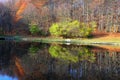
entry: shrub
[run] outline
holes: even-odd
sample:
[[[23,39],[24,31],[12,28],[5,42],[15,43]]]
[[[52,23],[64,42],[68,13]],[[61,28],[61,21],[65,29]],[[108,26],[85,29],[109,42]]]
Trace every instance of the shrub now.
[[[39,34],[41,30],[40,30],[36,24],[30,24],[29,31],[30,31],[32,35]]]
[[[54,25],[53,23],[49,30],[52,36],[53,34],[53,36],[56,35],[54,36],[59,36],[60,34],[59,26],[56,22]]]
[[[80,22],[76,20],[74,21],[72,21],[60,22],[52,24],[52,25],[49,29],[50,32],[52,36],[56,36],[71,37],[88,37],[90,35],[97,25],[96,22],[93,21],[93,22],[86,23]]]
[[[90,34],[94,31],[97,26],[96,22],[92,21],[94,22],[84,23],[82,22],[80,25],[80,34],[78,34],[82,37],[86,37],[90,36]]]

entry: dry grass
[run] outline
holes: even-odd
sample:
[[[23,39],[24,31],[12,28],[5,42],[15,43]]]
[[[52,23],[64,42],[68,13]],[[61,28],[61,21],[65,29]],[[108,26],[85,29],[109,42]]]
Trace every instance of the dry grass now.
[[[94,37],[91,39],[104,42],[120,42],[120,33],[109,33],[101,32],[103,33],[97,32],[93,33],[93,35]]]
[[[120,43],[120,33],[96,33],[95,35],[94,33],[94,38],[90,40],[93,42],[95,41],[96,42],[106,42],[111,43],[115,43],[119,44],[116,46],[116,45],[99,45],[97,46],[105,49],[106,49],[110,51],[116,51],[120,52],[120,46],[117,46],[119,45]]]

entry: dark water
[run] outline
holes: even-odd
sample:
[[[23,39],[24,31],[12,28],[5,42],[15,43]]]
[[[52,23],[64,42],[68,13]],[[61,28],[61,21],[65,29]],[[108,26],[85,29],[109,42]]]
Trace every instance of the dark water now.
[[[85,46],[71,45],[67,45],[49,44],[37,43],[19,42],[0,42],[0,80],[120,80],[120,52],[115,51],[111,51],[103,49],[98,47],[90,46]]]

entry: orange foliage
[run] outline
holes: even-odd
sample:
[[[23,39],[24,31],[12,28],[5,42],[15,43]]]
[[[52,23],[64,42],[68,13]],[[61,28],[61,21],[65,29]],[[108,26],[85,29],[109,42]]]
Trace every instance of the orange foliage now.
[[[27,3],[25,1],[20,7],[17,12],[16,15],[20,15],[24,10],[26,7]]]
[[[18,72],[20,76],[24,76],[25,74],[25,72],[21,65],[20,58],[19,60],[16,56],[15,59],[15,64]]]
[[[42,1],[38,0],[33,0],[27,1],[23,0],[19,0],[15,5],[16,9],[17,7],[18,9],[15,16],[15,22],[16,22],[22,18],[22,16],[21,15],[27,6],[27,4],[28,2],[33,4],[37,9],[40,9],[46,2],[46,0],[40,0]]]
[[[23,17],[20,15],[22,14],[24,10],[27,6],[27,2],[23,1],[25,0],[20,0],[17,4],[16,2],[16,7],[18,7],[18,9],[15,16],[15,20],[16,22]]]

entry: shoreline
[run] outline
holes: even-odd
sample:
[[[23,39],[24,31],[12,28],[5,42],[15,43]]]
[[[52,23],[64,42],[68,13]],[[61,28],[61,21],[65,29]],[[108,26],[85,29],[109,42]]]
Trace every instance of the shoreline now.
[[[47,38],[49,37],[45,38],[33,37],[22,37],[21,40],[22,41],[36,42],[50,43],[64,43],[77,44],[84,44],[88,45],[86,44],[91,45],[89,44],[94,45],[94,44],[105,45],[116,45],[120,46],[120,39],[104,40],[102,40],[98,38],[99,39],[95,38],[89,38],[91,39],[87,38],[81,38],[77,39],[79,38],[75,39],[65,38],[66,39],[60,38]]]
[[[95,46],[98,47],[103,48],[110,51],[116,51],[120,52],[120,38],[117,38],[117,37],[113,39],[104,39],[104,40],[100,38],[80,38],[72,39],[68,38],[70,39],[67,38],[63,39],[65,38],[56,37],[58,38],[48,37],[32,37],[18,36],[12,36],[11,35],[10,40],[0,40],[1,41],[8,41],[23,42],[36,42],[40,43],[38,42],[43,43],[47,43],[58,44],[73,45],[79,45],[77,46],[82,45],[88,46],[87,45],[91,46]],[[0,37],[1,39],[1,35]],[[3,39],[3,36],[2,37]]]
[[[109,38],[110,37],[106,38],[107,37],[103,38],[105,37],[97,38],[92,37],[94,38],[77,38],[71,39],[73,38],[68,38],[54,37],[33,37],[29,36],[31,37],[27,36],[29,37],[23,36],[0,36],[0,40],[13,41],[21,41],[36,42],[51,43],[62,43],[77,44],[87,44],[85,45],[89,44],[87,45],[93,45],[97,44],[102,45],[116,45],[120,46],[120,37],[117,37]]]

